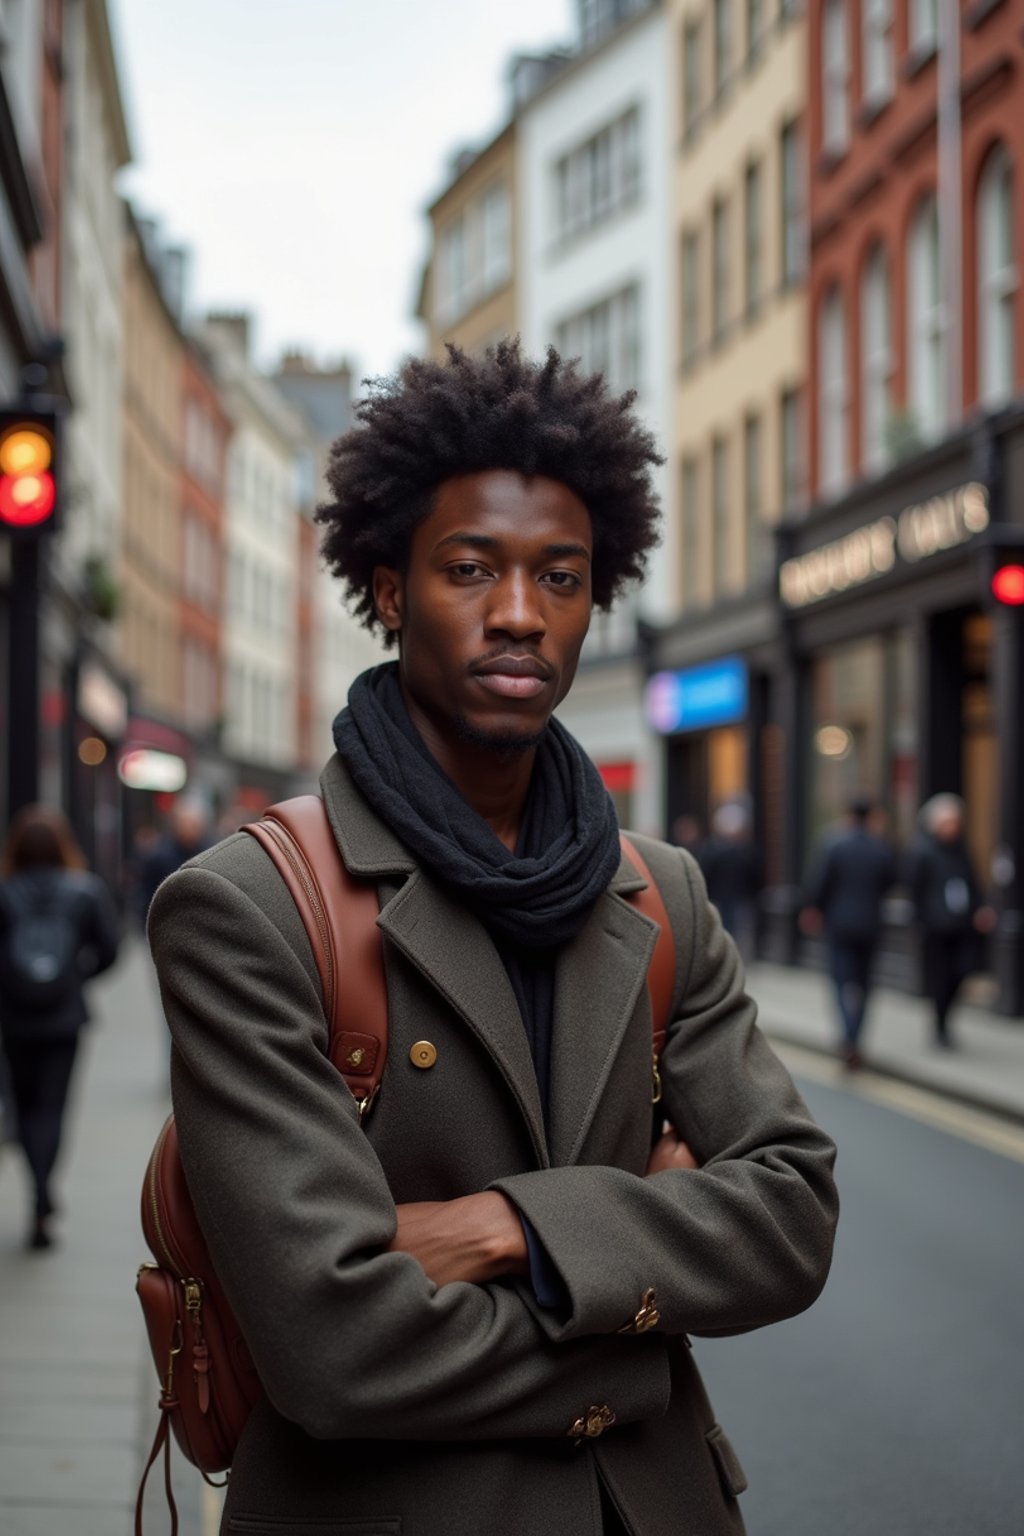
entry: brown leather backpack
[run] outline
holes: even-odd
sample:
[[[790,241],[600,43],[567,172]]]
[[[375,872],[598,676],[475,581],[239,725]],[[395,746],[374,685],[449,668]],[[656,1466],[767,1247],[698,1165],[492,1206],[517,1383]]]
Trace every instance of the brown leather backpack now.
[[[135,1531],[141,1536],[143,1496],[149,1472],[163,1449],[165,1488],[175,1536],[178,1521],[170,1480],[170,1432],[205,1479],[230,1467],[244,1424],[264,1392],[243,1335],[212,1265],[184,1177],[172,1114],[161,1131],[148,1164],[142,1191],[142,1228],[156,1263],[142,1264],[136,1286],[160,1383],[160,1421],[137,1497]],[[285,881],[306,927],[321,983],[324,1009],[330,1028],[329,1056],[355,1098],[360,1121],[368,1114],[379,1090],[387,1055],[388,1015],[376,886],[351,875],[341,859],[322,799],[306,795],[271,807],[260,820],[243,828],[261,843]],[[657,886],[636,848],[623,836],[621,849],[647,882],[647,888],[626,898],[659,925],[659,935],[648,971],[653,1027],[653,1102],[661,1100],[658,1065],[674,989],[676,963],[670,923]]]

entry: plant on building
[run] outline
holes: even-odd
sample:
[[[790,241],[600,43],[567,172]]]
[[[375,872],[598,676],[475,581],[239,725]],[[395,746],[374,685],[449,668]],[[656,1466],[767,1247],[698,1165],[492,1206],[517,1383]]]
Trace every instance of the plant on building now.
[[[116,618],[121,604],[121,590],[113,575],[106,559],[100,555],[92,555],[87,558],[84,569],[85,583],[85,603],[90,612],[103,621],[110,622]]]

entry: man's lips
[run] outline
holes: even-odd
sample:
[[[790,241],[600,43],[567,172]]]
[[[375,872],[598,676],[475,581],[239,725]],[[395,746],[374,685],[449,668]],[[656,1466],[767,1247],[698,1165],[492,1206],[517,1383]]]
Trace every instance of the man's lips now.
[[[486,689],[503,697],[522,699],[534,698],[543,690],[551,675],[550,668],[535,657],[519,657],[510,655],[495,658],[473,669],[473,674]]]

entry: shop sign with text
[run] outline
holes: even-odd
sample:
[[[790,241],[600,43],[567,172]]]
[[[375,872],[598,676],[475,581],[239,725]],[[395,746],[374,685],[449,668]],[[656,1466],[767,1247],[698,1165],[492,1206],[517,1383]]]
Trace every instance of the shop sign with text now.
[[[780,570],[780,597],[787,608],[798,609],[861,586],[893,571],[899,563],[913,565],[939,552],[963,545],[988,527],[990,519],[988,491],[982,483],[971,482],[905,508],[897,517],[885,516],[819,548],[785,561]]]

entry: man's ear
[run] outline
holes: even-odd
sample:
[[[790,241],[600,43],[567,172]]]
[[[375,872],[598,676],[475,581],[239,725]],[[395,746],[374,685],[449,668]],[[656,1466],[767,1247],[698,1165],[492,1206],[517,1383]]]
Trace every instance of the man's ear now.
[[[378,619],[389,632],[397,633],[401,630],[403,618],[404,586],[401,572],[396,569],[379,566],[374,568],[372,588],[375,609]]]

